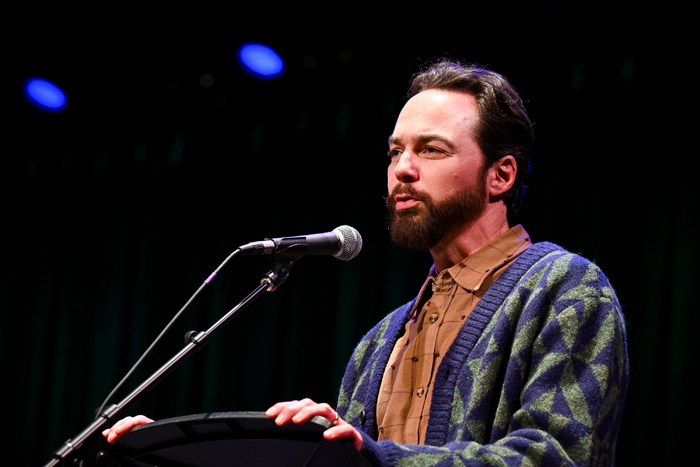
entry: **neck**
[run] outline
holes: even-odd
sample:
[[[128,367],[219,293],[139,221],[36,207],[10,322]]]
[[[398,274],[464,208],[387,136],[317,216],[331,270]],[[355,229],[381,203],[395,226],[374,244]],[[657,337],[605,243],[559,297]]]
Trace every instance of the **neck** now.
[[[501,203],[496,204],[489,204],[482,215],[472,223],[466,225],[446,235],[441,239],[439,243],[430,249],[437,272],[447,269],[478,250],[503,233],[509,230],[505,206]]]

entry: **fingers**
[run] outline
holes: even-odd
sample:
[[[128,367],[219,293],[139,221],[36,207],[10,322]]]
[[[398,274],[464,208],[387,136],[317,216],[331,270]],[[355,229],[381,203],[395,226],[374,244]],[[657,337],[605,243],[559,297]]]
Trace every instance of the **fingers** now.
[[[312,403],[300,409],[297,413],[292,416],[291,420],[295,423],[303,423],[308,421],[315,416],[320,416],[325,418],[331,422],[337,421],[337,413],[329,404],[325,403],[318,404]]]
[[[318,404],[310,399],[304,399],[299,401],[291,401],[278,403],[271,407],[266,413],[267,417],[274,418],[277,425],[283,425],[287,423],[292,422],[297,424],[306,422],[315,416],[321,416],[333,422],[337,415],[334,409],[325,403]]]
[[[325,439],[332,440],[349,438],[354,446],[358,451],[362,448],[363,440],[361,434],[351,425],[345,422],[341,419],[336,426],[332,427],[325,431],[323,435]]]
[[[126,417],[116,423],[110,428],[102,432],[102,435],[106,438],[109,443],[113,443],[121,436],[129,431],[136,426],[153,422],[153,420],[142,415],[139,415],[134,417]]]
[[[291,401],[278,403],[271,407],[266,411],[266,415],[271,418],[275,418],[275,423],[280,426],[291,422],[296,424],[305,423],[315,416],[320,416],[325,418],[335,425],[324,432],[324,437],[329,440],[346,438],[350,439],[354,447],[359,450],[362,446],[363,440],[360,434],[354,427],[343,420],[339,417],[337,412],[328,404],[324,403],[318,404],[310,399],[305,399],[298,401]]]

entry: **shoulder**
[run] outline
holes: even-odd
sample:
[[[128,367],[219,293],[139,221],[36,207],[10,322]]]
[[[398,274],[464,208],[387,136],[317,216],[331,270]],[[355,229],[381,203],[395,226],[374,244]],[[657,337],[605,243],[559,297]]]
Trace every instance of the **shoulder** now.
[[[523,257],[526,270],[517,283],[510,297],[514,302],[507,304],[522,309],[518,312],[523,322],[537,322],[546,327],[548,322],[558,328],[560,333],[565,328],[569,330],[581,328],[582,323],[598,323],[595,327],[604,325],[618,328],[624,341],[624,318],[618,298],[608,279],[599,266],[583,256],[570,252],[557,245],[549,243],[537,243],[527,250],[529,257]]]
[[[570,252],[554,243],[542,242],[534,244],[529,248],[514,262],[513,273],[520,275],[519,286],[531,288],[543,288],[550,291],[558,290],[562,291],[569,290],[573,287],[579,287],[577,293],[586,294],[592,293],[613,296],[614,292],[608,279],[600,268],[592,261],[580,255]]]
[[[581,318],[591,313],[602,318],[607,317],[617,322],[624,322],[618,299],[608,279],[598,265],[580,255],[570,252],[555,244],[545,242],[534,244],[523,253],[502,276],[503,281],[497,286],[498,282],[492,286],[494,294],[500,293],[503,297],[496,302],[501,306],[499,310],[509,322],[515,318],[522,323],[540,323],[540,327],[562,313],[566,315],[573,314]]]
[[[539,275],[545,282],[540,284],[550,289],[559,289],[562,293],[566,291],[571,292],[571,288],[576,288],[576,294],[585,295],[604,295],[613,298],[614,292],[607,277],[598,265],[592,261],[578,254],[570,252],[555,244],[545,242],[532,245],[533,253],[541,252],[545,253],[534,263],[528,272],[532,275]]]

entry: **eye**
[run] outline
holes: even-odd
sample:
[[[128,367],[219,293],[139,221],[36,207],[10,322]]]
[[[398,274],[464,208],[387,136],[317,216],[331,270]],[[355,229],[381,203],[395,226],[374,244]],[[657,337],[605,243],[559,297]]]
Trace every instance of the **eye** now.
[[[400,149],[390,149],[387,154],[387,156],[391,159],[393,159],[401,156],[402,152]]]
[[[444,154],[444,151],[432,146],[426,146],[423,150],[422,152],[428,155],[434,156],[438,156]]]

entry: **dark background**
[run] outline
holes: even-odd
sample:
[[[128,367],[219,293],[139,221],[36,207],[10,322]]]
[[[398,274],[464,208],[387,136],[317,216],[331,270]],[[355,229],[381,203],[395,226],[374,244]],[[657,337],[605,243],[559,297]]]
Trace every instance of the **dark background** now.
[[[128,412],[159,418],[213,411],[264,410],[276,401],[305,397],[334,403],[344,367],[356,342],[378,319],[416,294],[431,264],[429,254],[402,250],[390,244],[385,221],[386,141],[404,101],[409,78],[425,61],[443,56],[481,63],[509,77],[526,102],[536,133],[536,151],[521,222],[535,241],[553,241],[600,264],[617,290],[627,321],[631,382],[618,450],[618,465],[676,465],[691,446],[691,423],[695,418],[697,365],[691,345],[698,322],[697,305],[690,301],[698,256],[693,217],[697,212],[697,95],[694,70],[697,54],[684,20],[690,14],[667,5],[605,5],[536,1],[489,6],[401,5],[374,12],[339,4],[323,15],[300,7],[285,13],[265,5],[236,13],[205,4],[185,8],[105,6],[82,9],[23,7],[7,15],[6,23],[20,27],[3,43],[6,115],[2,176],[3,203],[0,281],[2,385],[3,454],[9,465],[43,465],[58,446],[88,424],[104,398],[197,287],[237,245],[269,237],[324,232],[346,223],[363,233],[363,252],[348,264],[328,257],[303,258],[280,290],[262,297]],[[116,399],[115,403],[183,346],[182,334],[191,329],[204,330],[252,290],[272,264],[264,257],[236,257],[197,301]],[[245,41],[261,41],[277,49],[288,64],[284,75],[276,81],[260,81],[241,73],[234,60],[235,49]],[[26,104],[19,90],[29,76],[47,77],[67,91],[69,107],[60,114],[46,114]],[[205,89],[199,82],[204,73],[213,76],[213,85]]]

